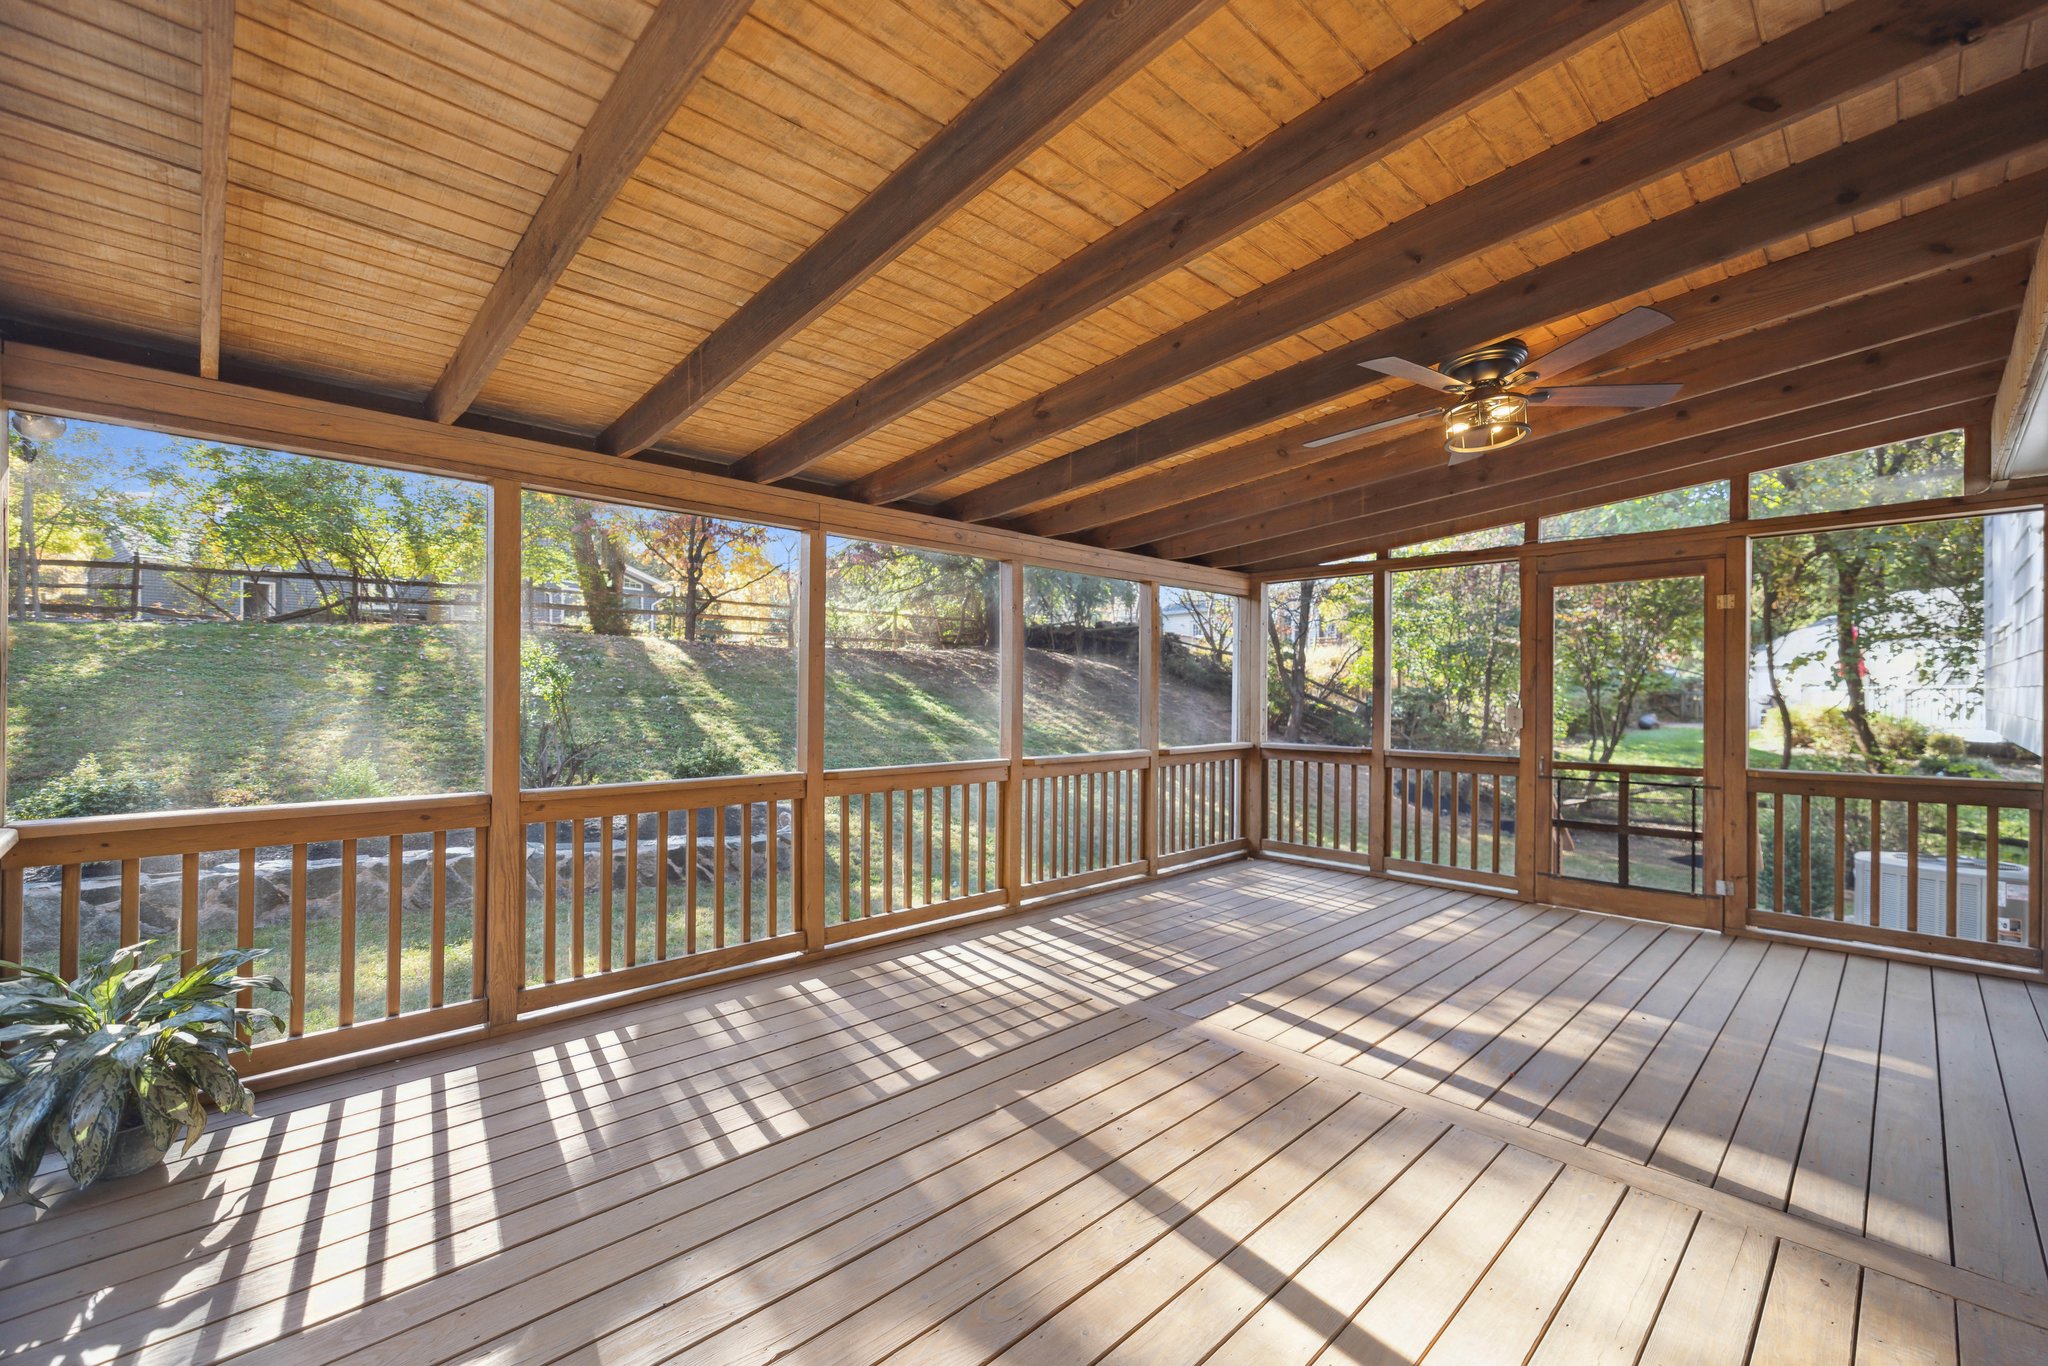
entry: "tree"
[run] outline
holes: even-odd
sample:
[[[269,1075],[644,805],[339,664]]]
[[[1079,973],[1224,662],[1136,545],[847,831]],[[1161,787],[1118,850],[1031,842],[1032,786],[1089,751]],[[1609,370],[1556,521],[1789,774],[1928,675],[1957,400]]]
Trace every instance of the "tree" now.
[[[885,640],[936,647],[993,648],[999,636],[1001,614],[998,572],[994,561],[874,541],[850,540],[834,544],[829,567],[828,634],[846,640]]]
[[[1758,598],[1770,604],[1772,620],[1765,626],[1767,668],[1776,676],[1778,641],[1802,625],[1827,624],[1835,679],[1847,701],[1841,712],[1862,762],[1873,771],[1884,771],[1890,758],[1880,740],[1869,695],[1871,656],[1893,645],[1911,645],[1919,661],[1917,681],[1924,685],[1974,682],[1980,673],[1983,624],[1983,548],[1981,519],[1961,518],[1944,521],[1885,525],[1786,537],[1757,558]],[[1759,475],[1752,482],[1752,509],[1765,515],[1818,511],[1960,491],[1961,433],[1950,432],[1812,461]],[[1787,763],[1790,755],[1789,711],[1779,699]]]
[[[646,555],[665,569],[680,591],[675,595],[686,642],[698,642],[707,612],[716,604],[734,599],[785,571],[767,554],[768,528],[756,525],[679,512],[657,516],[637,528]]]
[[[1460,751],[1513,749],[1519,741],[1513,700],[1519,693],[1520,641],[1519,566],[1511,560],[1396,572],[1390,577],[1396,742],[1406,748]]]
[[[1555,657],[1552,682],[1557,743],[1584,736],[1590,761],[1608,763],[1648,695],[1675,676],[1700,674],[1704,638],[1703,589],[1697,576],[1599,583],[1559,589],[1554,599]]]
[[[1370,742],[1372,682],[1372,579],[1361,576],[1304,580],[1272,587],[1267,610],[1269,722],[1286,742],[1298,743],[1311,738],[1311,724],[1319,709],[1331,732],[1357,743]]]

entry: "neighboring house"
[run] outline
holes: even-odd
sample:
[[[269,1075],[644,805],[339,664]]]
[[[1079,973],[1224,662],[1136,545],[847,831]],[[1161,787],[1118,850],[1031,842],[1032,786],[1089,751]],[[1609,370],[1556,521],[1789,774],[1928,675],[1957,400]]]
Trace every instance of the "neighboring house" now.
[[[1908,646],[1877,646],[1867,655],[1870,703],[1875,711],[1915,720],[1979,744],[2009,743],[2035,755],[2043,752],[2042,513],[2034,511],[1986,517],[1984,525],[1984,634],[1981,657],[1981,683],[1919,683],[1919,652]],[[1792,707],[1841,707],[1847,697],[1834,678],[1834,622],[1827,621],[1796,629],[1781,639],[1778,649],[1780,682]],[[1770,689],[1761,644],[1752,653],[1750,688],[1754,723],[1764,721],[1770,706]],[[1808,656],[1806,664],[1790,668],[1784,661]]]
[[[2043,753],[2043,517],[2039,510],[1988,517],[1985,522],[1985,709],[1987,726],[2009,742],[2034,755]]]
[[[578,585],[528,582],[525,586],[527,624],[544,626],[583,625],[583,596]],[[625,609],[635,614],[653,612],[676,595],[677,590],[647,570],[628,562],[624,567],[623,597]]]
[[[2001,737],[1989,724],[1983,689],[1968,682],[1921,682],[1921,651],[1904,642],[1878,642],[1865,653],[1867,703],[1874,712],[1917,721],[1936,731],[1956,734],[1973,743],[1994,743]],[[1779,638],[1776,648],[1778,683],[1791,708],[1845,708],[1848,695],[1836,679],[1836,623],[1830,619],[1794,629]],[[1750,692],[1753,725],[1765,722],[1771,711],[1771,686],[1761,642],[1751,653]],[[1933,610],[1928,594],[1900,595],[1922,610]]]

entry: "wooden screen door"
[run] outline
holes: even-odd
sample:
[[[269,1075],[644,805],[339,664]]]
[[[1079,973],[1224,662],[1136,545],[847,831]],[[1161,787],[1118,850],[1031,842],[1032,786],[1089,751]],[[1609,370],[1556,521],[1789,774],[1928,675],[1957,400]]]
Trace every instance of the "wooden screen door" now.
[[[1537,759],[1536,830],[1544,836],[1535,873],[1538,900],[1717,929],[1723,921],[1723,807],[1725,650],[1730,646],[1724,560],[1716,558],[1538,571],[1533,737]]]

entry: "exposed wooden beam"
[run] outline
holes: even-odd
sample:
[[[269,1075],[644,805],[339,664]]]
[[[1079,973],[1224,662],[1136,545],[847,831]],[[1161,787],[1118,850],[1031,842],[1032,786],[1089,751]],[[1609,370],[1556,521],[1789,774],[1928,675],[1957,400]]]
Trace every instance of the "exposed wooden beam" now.
[[[530,437],[431,422],[422,417],[238,383],[202,380],[187,372],[8,341],[0,346],[0,369],[9,403],[66,417],[143,426],[165,433],[481,479],[512,478],[532,487],[738,518],[996,558],[1016,558],[1063,570],[1181,584],[1231,594],[1246,591],[1243,576],[946,520],[904,509],[878,508],[793,487],[769,487],[643,461],[627,461]]]
[[[1693,484],[1722,479],[1740,480],[1751,473],[1955,429],[1984,418],[1989,400],[1979,396],[1927,408],[1928,397],[1909,392],[1886,408],[1887,414],[1874,421],[1789,440],[1782,439],[1788,429],[1785,423],[1759,424],[1747,437],[1753,444],[1695,467],[1685,483]],[[1566,487],[1530,506],[1531,519],[1539,520],[1675,487],[1667,476],[1654,475],[1630,481],[1608,483],[1588,490]],[[1301,573],[1380,546],[1354,542],[1340,549],[1316,552],[1313,558],[1289,555],[1262,562],[1253,568],[1261,575]],[[1476,518],[1453,516],[1415,529],[1404,544],[1485,529]]]
[[[205,0],[200,17],[200,89],[199,374],[210,379],[219,377],[225,267],[225,224],[234,46],[235,0]]]
[[[1476,184],[1047,391],[857,481],[853,495],[871,503],[895,501],[1209,371],[1502,244],[1511,243],[1840,102],[1854,93],[1922,67],[1975,25],[2006,23],[2040,7],[2039,0],[2007,0],[1988,8],[1971,0],[1865,0],[1821,18]]]
[[[632,455],[653,443],[993,182],[1044,141],[1175,41],[1221,0],[1084,0],[850,212],[733,313],[604,432],[599,445],[614,455]]]
[[[1661,348],[1656,345],[1672,328],[1641,341],[1635,352],[1657,358],[1643,363],[1625,354],[1620,372],[1600,378],[1619,383],[1678,383],[1685,386],[1677,405],[1698,412],[1717,393],[1744,386],[1757,388],[1760,380],[2010,311],[2028,266],[2023,251],[2009,251],[1999,257],[1849,300],[1754,331],[1731,319],[1727,331],[1739,334],[1698,348],[1682,337]],[[1157,532],[1136,542],[1177,558],[1189,557],[1228,542],[1211,539],[1249,517],[1297,508],[1304,519],[1334,498],[1403,481],[1434,478],[1448,467],[1440,433],[1433,423],[1410,429],[1395,441],[1364,447],[1296,471],[1280,471],[1248,488],[1231,488],[1133,521]],[[1535,419],[1540,442],[1556,442],[1592,426],[1642,418],[1616,410],[1539,408]]]
[[[1997,480],[2048,475],[2048,235],[2037,244],[2033,273],[2027,285],[2013,345],[1986,432],[1989,476]]]
[[[467,408],[683,102],[691,88],[748,8],[749,0],[662,0],[619,70],[428,397],[425,410],[433,421],[451,424]]]
[[[1469,465],[1443,469],[1435,477],[1359,490],[1288,509],[1279,516],[1212,530],[1230,547],[1203,558],[1233,566],[1282,554],[1296,555],[1359,539],[1407,539],[1410,525],[1433,519],[1439,509],[1501,521],[1522,519],[1528,505],[1563,487],[1596,486],[1616,476],[1670,475],[1669,487],[1693,481],[1688,471],[1703,452],[1713,456],[1741,446],[1746,428],[1775,421],[1803,437],[1863,421],[1903,394],[1936,394],[1923,408],[1979,395],[1977,376],[1993,365],[2009,338],[2010,313],[1890,347],[1882,347],[1723,392],[1696,405],[1657,409],[1544,441],[1533,441]],[[1327,513],[1311,530],[1292,529],[1313,510]],[[1783,404],[1771,403],[1773,392],[1784,392]],[[1964,392],[1949,392],[1943,385],[1963,385]]]
[[[970,492],[944,505],[945,513],[975,521],[1000,517],[1342,397],[1371,381],[1358,363],[1386,353],[1430,359],[1525,328],[1534,321],[1581,312],[1926,189],[2048,141],[2038,110],[2048,106],[2048,68],[2037,68],[1700,204],[1491,287],[1455,304],[1279,371]]]
[[[1936,273],[1963,280],[1975,262],[2022,247],[2048,209],[2048,175],[2035,175],[1708,285],[1657,305],[1674,320],[1672,327],[1612,352],[1601,370],[1618,369],[1834,304],[1846,296],[1882,291]],[[1012,522],[1016,528],[1040,535],[1062,535],[1099,527],[1085,538],[1093,544],[1123,547],[1145,544],[1209,520],[1187,514],[1208,497],[1232,489],[1260,496],[1270,482],[1354,452],[1374,438],[1310,449],[1303,444],[1418,409],[1418,398],[1406,389],[1123,483],[1075,496]]]
[[[764,482],[785,478],[1254,226],[1450,119],[1658,7],[1640,0],[1487,0],[1258,142],[1100,238],[940,339],[743,460],[735,472]]]

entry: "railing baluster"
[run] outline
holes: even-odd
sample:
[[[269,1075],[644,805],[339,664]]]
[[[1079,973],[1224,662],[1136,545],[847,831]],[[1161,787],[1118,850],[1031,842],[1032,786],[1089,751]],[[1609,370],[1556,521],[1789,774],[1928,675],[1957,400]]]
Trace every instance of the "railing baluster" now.
[[[1785,913],[1784,866],[1784,793],[1773,793],[1772,840],[1772,899],[1774,912]]]
[[[1959,917],[1958,894],[1958,807],[1952,802],[1945,807],[1945,885],[1947,934],[1952,938],[1957,937]],[[1988,912],[1993,902],[1997,888],[1993,883],[1986,887],[1985,902]]]
[[[1998,889],[2001,885],[2002,853],[2000,837],[2000,808],[1995,805],[1986,805],[1987,831],[1987,872],[1986,895],[1987,908],[1996,908]],[[1988,938],[1995,940],[1995,909],[1987,909]],[[2038,856],[2034,848],[2029,846],[2029,866],[2036,861]]]
[[[601,818],[599,881],[600,920],[599,931],[599,973],[608,973],[613,970],[614,858],[612,845],[613,829],[613,818],[608,814]]]
[[[435,831],[433,837],[431,875],[430,939],[431,943],[429,974],[430,1005],[438,1009],[445,1001],[446,950],[447,836],[446,831]],[[550,969],[547,980],[552,981],[553,944],[551,935],[548,947]],[[552,889],[552,839],[550,845],[550,873],[549,884]],[[549,910],[552,924],[552,893]]]
[[[750,801],[739,805],[741,829],[739,833],[740,851],[741,942],[751,942],[755,936],[754,916],[755,906],[755,876],[753,862],[755,803]]]
[[[78,863],[67,863],[61,868],[59,903],[59,974],[68,980],[77,978],[80,971],[79,959],[80,911],[82,868]]]
[[[245,951],[255,947],[255,869],[257,850],[253,847],[243,847],[238,854],[237,909],[237,948]],[[246,989],[238,994],[238,1004],[246,1009],[253,1004],[253,991]],[[124,943],[135,942],[124,937]]]
[[[140,923],[140,858],[130,858],[122,861],[121,869],[120,938],[123,947],[139,942],[142,937]]]
[[[572,977],[580,980],[586,973],[586,956],[587,852],[588,822],[581,816],[574,821],[573,860],[571,875],[571,941]]]
[[[543,846],[544,852],[543,890],[544,900],[543,921],[544,931],[542,980],[550,985],[557,980],[558,901],[558,822],[550,818],[544,824]]]
[[[386,972],[386,1018],[397,1016],[401,1012],[403,903],[404,888],[402,835],[389,836],[387,847],[387,878],[388,910],[386,932],[387,965]]]
[[[1907,905],[1906,920],[1908,931],[1916,933],[1921,932],[1919,909],[1920,897],[1919,879],[1920,835],[1919,802],[1915,799],[1909,799],[1904,802],[1907,826],[1906,841],[1907,869]]]
[[[622,816],[624,845],[624,882],[623,957],[624,967],[636,966],[638,959],[638,843],[639,813],[630,810]]]
[[[726,924],[728,905],[727,887],[726,816],[728,807],[721,801],[714,806],[713,891],[713,948],[724,948],[727,938]]]
[[[292,864],[290,898],[291,988],[289,995],[289,1033],[293,1038],[304,1034],[304,1009],[306,990],[306,936],[308,913],[308,846],[302,842],[292,847]]]
[[[767,803],[765,870],[766,892],[766,926],[768,937],[773,937],[783,932],[779,880],[780,843],[779,828],[781,798],[771,798]]]
[[[861,882],[860,913],[862,920],[871,916],[871,860],[872,856],[871,825],[872,793],[863,793],[861,799]]]
[[[1846,801],[1839,796],[1834,799],[1834,868],[1832,910],[1834,919],[1839,923],[1844,919],[1845,911],[1846,870],[1849,854],[1846,823]]]
[[[686,953],[693,955],[699,951],[699,918],[700,896],[698,868],[698,843],[699,809],[692,808],[684,811],[687,835],[684,852],[684,872],[686,892]]]
[[[189,973],[196,968],[199,960],[199,885],[200,863],[198,853],[186,853],[182,861],[179,943],[183,970]],[[73,932],[77,933],[75,910]]]
[[[357,877],[357,842],[354,838],[342,841],[341,865],[339,997],[337,1021],[340,1026],[350,1026],[354,1020],[354,993],[357,952],[356,915]]]
[[[656,915],[655,951],[657,960],[666,962],[669,958],[668,945],[670,906],[670,868],[669,857],[670,835],[670,814],[665,805],[656,815],[655,857]]]

